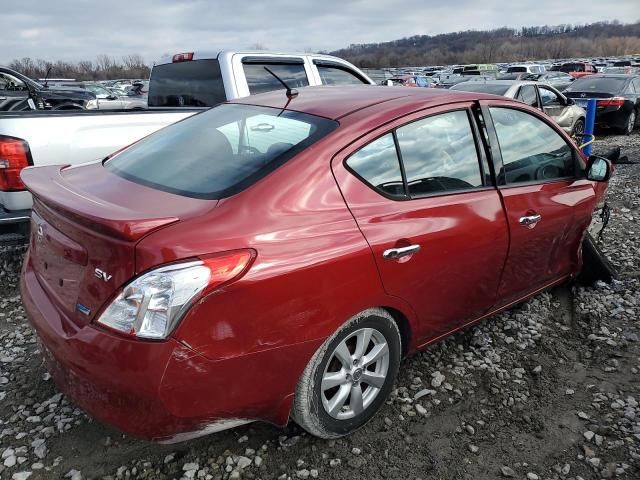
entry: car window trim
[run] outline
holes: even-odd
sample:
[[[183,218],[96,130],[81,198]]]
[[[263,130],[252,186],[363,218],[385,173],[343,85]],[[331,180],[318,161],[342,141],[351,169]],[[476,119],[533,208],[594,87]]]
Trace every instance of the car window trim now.
[[[263,56],[246,56],[241,59],[241,64],[265,64],[269,65],[273,64],[296,65],[304,65],[305,62],[303,58],[299,57],[285,57]]]
[[[489,144],[489,139],[484,135],[480,121],[480,117],[483,116],[479,103],[475,103],[470,110],[471,122],[479,154],[479,159],[481,163],[481,172],[483,175],[483,184],[486,180],[487,172],[490,179],[490,184],[484,186],[495,188],[497,185],[496,173],[491,160],[491,148]],[[484,170],[488,168],[488,172]],[[483,123],[486,123],[483,118]]]
[[[318,67],[325,67],[334,68],[348,73],[352,75],[363,83],[368,85],[370,81],[368,81],[357,72],[353,70],[347,66],[335,61],[320,59],[313,59],[312,62],[318,70]]]
[[[525,182],[521,182],[503,185],[498,188],[501,190],[507,190],[520,187],[527,186],[531,186],[544,184],[565,183],[567,182],[572,183],[580,179],[575,176],[566,176],[564,177],[560,177],[548,180],[542,183],[536,180],[533,180]]]
[[[528,110],[517,105],[488,100],[480,100],[480,107],[489,137],[490,148],[493,166],[496,176],[496,185],[499,190],[521,186],[532,185],[540,185],[565,181],[568,179],[575,181],[580,179],[578,166],[579,162],[577,147],[572,141],[568,141],[558,132],[553,124],[541,115],[537,115]],[[508,184],[506,182],[503,159],[493,120],[490,111],[490,107],[514,109],[533,116],[546,124],[551,128],[560,136],[571,149],[574,165],[574,176],[561,177],[544,181],[535,180],[527,182],[523,182]],[[502,172],[498,179],[497,172]],[[529,107],[538,112],[534,107]]]

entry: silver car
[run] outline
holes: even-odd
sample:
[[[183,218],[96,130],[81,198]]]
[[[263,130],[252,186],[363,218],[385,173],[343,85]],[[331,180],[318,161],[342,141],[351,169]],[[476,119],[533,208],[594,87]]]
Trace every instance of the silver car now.
[[[486,93],[499,95],[519,100],[529,105],[542,110],[554,120],[565,131],[580,141],[584,132],[586,112],[571,99],[565,96],[555,88],[547,84],[533,81],[494,80],[485,82],[477,81],[460,83],[450,88],[455,90]]]

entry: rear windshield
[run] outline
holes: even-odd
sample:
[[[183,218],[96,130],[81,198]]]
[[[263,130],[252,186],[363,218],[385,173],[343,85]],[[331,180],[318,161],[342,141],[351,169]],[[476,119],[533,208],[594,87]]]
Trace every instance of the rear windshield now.
[[[218,59],[207,59],[206,60],[186,61],[155,66],[152,71],[150,80],[148,96],[148,106],[153,107],[210,107],[226,101],[226,97]]]
[[[272,108],[231,104],[223,104],[165,128],[143,139],[104,163],[107,169],[131,181],[164,191],[189,197],[205,199],[219,199],[232,195],[249,186],[337,127],[337,122],[323,118],[301,113]]]
[[[585,70],[585,65],[580,63],[569,63],[567,64],[563,64],[560,68],[559,70],[563,72],[584,72]]]
[[[465,82],[456,85],[450,89],[470,92],[485,93],[499,95],[503,96],[512,85],[503,85],[487,84],[480,82]]]
[[[588,76],[576,80],[564,91],[569,92],[587,92],[591,91],[594,92],[613,93],[620,92],[624,87],[629,78],[623,77],[596,77]]]
[[[522,72],[527,72],[527,68],[522,66],[519,66],[515,67],[510,67],[507,69],[507,73]]]

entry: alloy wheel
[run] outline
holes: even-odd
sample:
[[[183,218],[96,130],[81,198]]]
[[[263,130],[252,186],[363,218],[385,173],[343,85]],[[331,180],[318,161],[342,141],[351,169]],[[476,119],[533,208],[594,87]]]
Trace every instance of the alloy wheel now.
[[[336,346],[326,366],[322,377],[321,390],[322,404],[327,414],[335,419],[342,420],[353,418],[366,410],[378,395],[386,380],[389,369],[389,347],[382,333],[373,328],[362,328],[355,331]]]
[[[627,124],[626,132],[630,134],[634,130],[635,126],[636,119],[636,115],[635,111],[632,111],[629,115],[628,119]]]

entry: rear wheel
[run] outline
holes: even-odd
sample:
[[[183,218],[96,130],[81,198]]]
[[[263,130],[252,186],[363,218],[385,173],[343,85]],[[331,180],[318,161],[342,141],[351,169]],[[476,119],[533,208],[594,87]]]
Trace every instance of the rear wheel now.
[[[637,118],[635,110],[632,110],[627,118],[627,121],[625,126],[623,129],[623,133],[628,135],[631,134],[635,127],[636,123],[636,118]]]
[[[292,414],[296,422],[311,434],[323,438],[334,438],[349,434],[367,423],[381,407],[391,391],[398,371],[401,354],[401,338],[397,325],[389,313],[382,309],[374,308],[364,311],[353,317],[323,344],[314,355],[307,366],[297,386]]]

